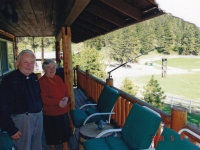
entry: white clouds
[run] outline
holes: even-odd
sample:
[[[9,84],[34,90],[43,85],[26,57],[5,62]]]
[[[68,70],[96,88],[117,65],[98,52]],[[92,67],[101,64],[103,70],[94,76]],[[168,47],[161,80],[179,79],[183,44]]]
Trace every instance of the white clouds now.
[[[174,16],[183,19],[185,21],[195,24],[196,26],[200,28],[200,0],[154,0],[157,2],[160,9],[167,13],[169,13]]]

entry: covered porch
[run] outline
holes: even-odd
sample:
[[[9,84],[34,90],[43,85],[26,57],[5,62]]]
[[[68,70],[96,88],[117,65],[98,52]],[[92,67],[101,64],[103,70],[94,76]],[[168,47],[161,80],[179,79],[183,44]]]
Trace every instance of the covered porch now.
[[[96,103],[104,85],[108,85],[118,91],[120,95],[114,108],[115,115],[112,115],[112,124],[116,127],[122,127],[132,107],[136,103],[148,107],[159,113],[162,119],[162,125],[174,129],[177,132],[184,127],[187,128],[200,135],[200,131],[196,128],[190,125],[187,125],[187,120],[181,116],[187,113],[182,111],[172,111],[170,115],[121,90],[113,86],[114,79],[110,78],[105,81],[103,81],[91,75],[88,70],[84,71],[79,68],[77,63],[77,67],[73,70],[72,63],[72,56],[71,43],[77,43],[85,41],[130,25],[132,25],[158,16],[164,14],[158,7],[157,3],[153,0],[130,0],[132,1],[124,0],[93,0],[95,1],[85,0],[59,1],[55,0],[36,1],[26,0],[10,0],[1,2],[2,7],[6,13],[1,13],[0,18],[0,39],[3,39],[3,44],[11,43],[12,47],[5,46],[0,49],[1,54],[0,56],[1,60],[0,79],[7,75],[15,69],[14,62],[18,52],[17,42],[17,37],[28,37],[51,36],[55,36],[55,55],[57,64],[60,65],[60,52],[63,51],[64,72],[66,85],[70,91],[71,101],[71,109],[78,108],[89,100],[94,103]],[[70,144],[71,149],[76,150],[78,149],[78,129],[71,139]],[[199,139],[196,138],[189,134],[186,134],[194,144],[200,143]],[[13,16],[11,16],[11,12],[16,12],[18,15],[17,19]],[[160,135],[162,126],[161,126],[156,134]],[[49,148],[44,143],[44,150]],[[12,57],[8,56],[10,49]],[[8,67],[11,63],[13,67]],[[158,141],[154,145],[156,146]]]

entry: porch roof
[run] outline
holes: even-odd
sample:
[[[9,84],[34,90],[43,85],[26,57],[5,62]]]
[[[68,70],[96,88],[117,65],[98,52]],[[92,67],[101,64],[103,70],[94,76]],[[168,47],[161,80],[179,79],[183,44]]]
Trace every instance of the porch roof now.
[[[70,26],[72,34],[72,42],[77,43],[99,36],[124,27],[130,25],[135,24],[140,22],[163,14],[163,12],[157,8],[159,7],[155,2],[155,0],[0,0],[0,31],[2,30],[11,34],[18,37],[27,37],[50,36],[55,36],[57,41],[61,38],[60,30],[62,26]],[[15,22],[16,16],[16,12],[18,15],[18,22]]]

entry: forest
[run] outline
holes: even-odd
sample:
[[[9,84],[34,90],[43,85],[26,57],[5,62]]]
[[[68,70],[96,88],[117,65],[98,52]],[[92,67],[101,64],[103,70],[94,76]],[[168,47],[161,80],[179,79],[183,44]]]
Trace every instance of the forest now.
[[[149,50],[155,47],[165,46],[165,49],[163,53],[169,55],[174,52],[180,55],[200,55],[200,30],[193,25],[178,18],[172,16],[168,14],[154,18],[150,20],[145,21],[141,23],[124,28],[106,35],[85,42],[86,45],[91,47],[95,46],[98,51],[103,47],[107,47],[108,49],[107,53],[111,57],[118,61],[124,62],[129,58],[131,58],[138,54]]]

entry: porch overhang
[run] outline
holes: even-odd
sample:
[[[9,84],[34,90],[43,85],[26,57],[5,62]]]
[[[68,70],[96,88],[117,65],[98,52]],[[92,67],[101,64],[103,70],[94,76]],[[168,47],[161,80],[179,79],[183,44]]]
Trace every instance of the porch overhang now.
[[[54,36],[58,42],[61,38],[61,34],[60,34],[62,26],[68,26],[71,28],[72,38],[72,43],[77,43],[82,42],[95,37],[106,34],[115,30],[153,18],[160,15],[164,14],[158,7],[154,0],[72,0],[68,1],[68,0],[63,1],[59,0],[17,0],[2,0],[0,3],[0,29],[11,34],[16,37],[35,37]],[[18,16],[16,20],[16,12]],[[15,14],[13,17],[13,12]]]

